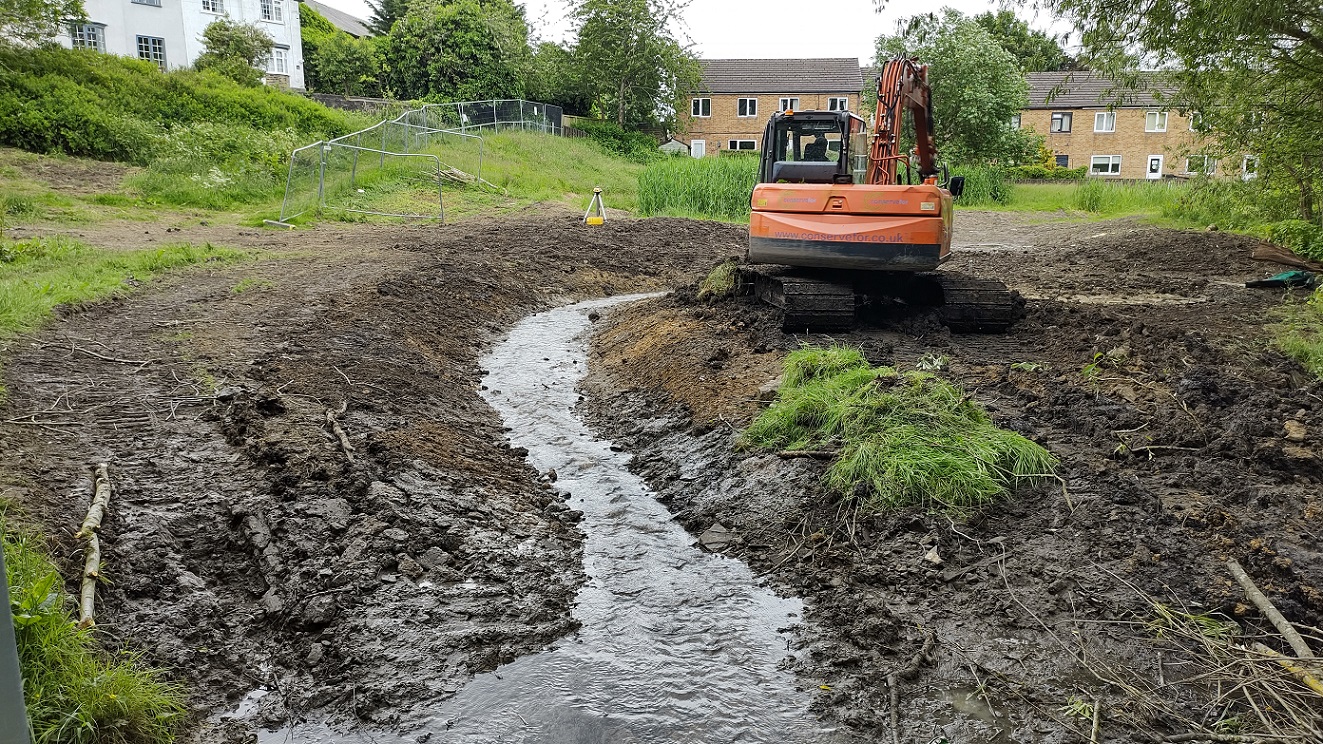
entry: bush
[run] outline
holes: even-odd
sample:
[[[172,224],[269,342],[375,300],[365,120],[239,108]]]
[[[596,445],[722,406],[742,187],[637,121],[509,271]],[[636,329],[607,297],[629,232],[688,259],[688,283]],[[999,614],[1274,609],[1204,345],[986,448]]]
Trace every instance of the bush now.
[[[1071,168],[1064,168],[1053,165],[1026,165],[1008,168],[1009,177],[1015,180],[1040,181],[1066,181],[1083,180],[1087,175],[1087,167]]]
[[[1013,196],[1014,186],[1010,179],[1006,169],[995,166],[968,166],[954,168],[952,176],[963,176],[965,180],[964,193],[956,200],[959,205],[967,206],[990,205],[1005,205],[1010,203]]]
[[[661,151],[655,138],[643,132],[627,130],[613,122],[605,121],[579,120],[574,126],[584,132],[597,144],[610,154],[618,155],[639,163],[649,163],[666,157]]]
[[[848,498],[857,500],[866,512],[921,504],[963,514],[1005,496],[1019,481],[1052,474],[1057,460],[1042,447],[1015,433],[997,428],[984,411],[959,388],[926,372],[901,372],[887,367],[872,368],[856,349],[839,346],[829,348],[807,347],[790,354],[785,361],[783,382],[776,401],[741,435],[745,446],[792,450],[837,450],[825,477],[826,486]]]
[[[1300,255],[1317,260],[1323,260],[1323,227],[1300,219],[1290,219],[1266,225],[1263,231],[1271,242],[1288,248]]]
[[[639,209],[645,216],[668,215],[743,221],[748,219],[751,208],[751,196],[757,180],[758,159],[743,157],[721,158],[694,158],[678,156],[663,159],[648,166],[639,177]]]

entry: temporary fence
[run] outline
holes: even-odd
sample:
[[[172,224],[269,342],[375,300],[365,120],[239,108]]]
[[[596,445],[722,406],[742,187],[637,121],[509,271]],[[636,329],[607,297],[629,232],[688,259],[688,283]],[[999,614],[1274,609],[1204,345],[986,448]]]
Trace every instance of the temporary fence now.
[[[303,214],[327,209],[353,213],[444,221],[443,183],[485,183],[482,173],[485,144],[481,133],[511,130],[531,131],[560,136],[564,134],[561,107],[521,100],[482,101],[428,104],[357,132],[298,148],[291,153],[279,223],[284,223]],[[377,184],[401,182],[417,184],[410,197],[392,200],[372,191]]]

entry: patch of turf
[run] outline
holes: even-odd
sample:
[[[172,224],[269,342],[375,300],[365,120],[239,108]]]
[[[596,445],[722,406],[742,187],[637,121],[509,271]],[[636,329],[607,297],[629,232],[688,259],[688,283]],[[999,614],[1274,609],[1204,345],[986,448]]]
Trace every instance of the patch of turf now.
[[[1297,361],[1316,377],[1323,378],[1323,288],[1319,288],[1307,302],[1287,305],[1281,312],[1284,321],[1277,326],[1274,341],[1277,347],[1284,353]]]
[[[741,438],[745,446],[801,451],[832,450],[837,453],[825,477],[826,486],[859,502],[867,512],[917,505],[958,513],[967,513],[1007,495],[1020,481],[1051,475],[1058,461],[1046,449],[1016,433],[996,427],[986,413],[958,387],[926,372],[900,372],[888,367],[873,368],[857,349],[841,346],[804,348],[788,355],[778,399],[751,424]]]
[[[733,260],[727,260],[717,265],[702,281],[699,286],[698,299],[705,299],[711,297],[724,297],[734,293],[738,276],[737,263]]]

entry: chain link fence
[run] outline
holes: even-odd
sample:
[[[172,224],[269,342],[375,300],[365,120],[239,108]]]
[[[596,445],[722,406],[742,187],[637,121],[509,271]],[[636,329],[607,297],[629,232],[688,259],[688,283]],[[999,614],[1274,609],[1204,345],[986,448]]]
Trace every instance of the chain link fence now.
[[[448,183],[458,185],[485,184],[482,174],[485,146],[482,133],[516,130],[564,136],[561,107],[521,100],[484,101],[428,104],[357,132],[298,148],[291,153],[279,223],[284,223],[301,215],[327,210],[374,215],[444,221],[443,186]]]

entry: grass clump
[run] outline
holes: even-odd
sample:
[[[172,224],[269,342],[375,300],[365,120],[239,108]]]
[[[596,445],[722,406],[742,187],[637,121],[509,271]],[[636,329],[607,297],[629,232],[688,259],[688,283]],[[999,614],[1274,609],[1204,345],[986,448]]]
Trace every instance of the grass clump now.
[[[699,286],[698,299],[726,297],[734,293],[738,279],[738,266],[736,261],[729,259],[717,265],[702,281]]]
[[[970,512],[1008,494],[1019,481],[1052,474],[1057,461],[1047,450],[1016,433],[997,428],[986,413],[957,387],[927,372],[900,372],[888,367],[872,368],[858,350],[844,346],[806,347],[787,356],[779,398],[744,431],[741,442],[747,446],[803,451],[834,450],[837,454],[824,479],[828,488],[858,500],[867,512],[918,505],[958,513]]]
[[[1278,349],[1297,361],[1316,377],[1323,378],[1323,288],[1319,288],[1307,302],[1288,305],[1280,311],[1284,321],[1276,327],[1274,342]]]
[[[70,612],[74,602],[65,590],[63,581],[35,535],[11,529],[0,511],[0,526],[5,560],[26,702],[34,741],[43,744],[163,744],[174,740],[174,734],[186,711],[181,687],[164,679],[162,672],[146,667],[136,655],[123,653],[111,656],[100,650],[91,629],[79,629]]]
[[[743,222],[748,222],[751,209],[751,196],[757,181],[758,158],[754,157],[728,157],[694,158],[682,156],[670,156],[648,166],[638,177],[638,203],[640,212],[647,217],[661,215]]]
[[[95,248],[63,236],[15,241],[0,241],[0,339],[36,328],[47,319],[56,306],[97,300],[131,291],[137,283],[143,282],[168,269],[210,261],[237,260],[246,254],[238,250],[186,244],[138,250],[116,251]]]

